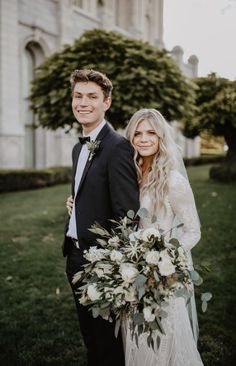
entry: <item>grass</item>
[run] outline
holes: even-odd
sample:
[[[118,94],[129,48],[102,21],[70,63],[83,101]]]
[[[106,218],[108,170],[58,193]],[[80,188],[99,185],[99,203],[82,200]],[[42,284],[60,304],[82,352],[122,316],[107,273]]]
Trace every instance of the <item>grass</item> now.
[[[4,194],[0,195],[1,250],[0,255],[1,264],[0,271],[0,364],[6,366],[46,366],[50,365],[65,366],[85,366],[85,354],[80,335],[75,307],[65,273],[65,260],[61,254],[61,246],[65,216],[65,199],[70,191],[68,184],[32,191]],[[235,289],[235,251],[234,216],[236,205],[235,185],[214,183],[208,180],[208,166],[188,168],[196,199],[202,226],[202,240],[192,252],[196,263],[208,263],[212,271],[204,275],[203,290],[210,290],[214,296],[205,315],[199,310],[200,334],[199,346],[205,366],[233,365],[236,356],[233,349],[236,339],[234,330],[235,316],[234,308],[236,300]]]

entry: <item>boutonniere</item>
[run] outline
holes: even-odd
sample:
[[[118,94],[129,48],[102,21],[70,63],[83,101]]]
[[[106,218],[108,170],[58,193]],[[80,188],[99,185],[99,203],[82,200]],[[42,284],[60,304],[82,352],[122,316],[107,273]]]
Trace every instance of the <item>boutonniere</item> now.
[[[94,140],[90,141],[87,141],[86,144],[89,151],[89,156],[88,160],[90,161],[92,159],[96,152],[99,148],[101,141],[99,140],[92,141]]]

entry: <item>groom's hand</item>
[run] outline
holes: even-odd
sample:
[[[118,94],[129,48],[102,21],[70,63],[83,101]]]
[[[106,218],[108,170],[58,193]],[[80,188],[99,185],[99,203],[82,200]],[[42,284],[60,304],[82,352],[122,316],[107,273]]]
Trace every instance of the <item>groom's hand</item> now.
[[[70,196],[67,198],[66,205],[66,206],[69,216],[71,216],[73,207],[73,200],[72,196]]]

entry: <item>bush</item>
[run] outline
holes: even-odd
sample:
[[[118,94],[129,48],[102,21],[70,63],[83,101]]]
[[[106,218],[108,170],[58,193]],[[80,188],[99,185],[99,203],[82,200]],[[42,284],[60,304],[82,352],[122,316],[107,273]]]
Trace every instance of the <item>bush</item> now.
[[[210,170],[209,174],[211,179],[221,182],[227,182],[225,183],[232,182],[236,182],[236,160],[231,160],[233,161],[228,160],[228,162],[226,159],[225,163],[220,164],[222,165],[212,167]]]
[[[56,167],[52,168],[38,170],[0,170],[0,192],[7,192],[38,188],[59,184],[66,183],[71,181],[71,168],[67,167]]]

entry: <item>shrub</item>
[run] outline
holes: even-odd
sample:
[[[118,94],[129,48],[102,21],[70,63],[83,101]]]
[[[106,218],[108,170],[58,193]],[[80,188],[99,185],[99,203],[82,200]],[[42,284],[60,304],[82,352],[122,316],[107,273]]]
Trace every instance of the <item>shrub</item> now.
[[[71,168],[67,167],[56,167],[52,168],[38,170],[0,170],[0,192],[6,192],[24,190],[29,189],[40,188],[57,184],[66,183],[71,181]]]
[[[225,160],[225,162],[218,166],[215,166],[211,168],[209,174],[211,179],[221,182],[236,182],[236,160],[231,160],[233,161],[227,160],[229,161]]]

